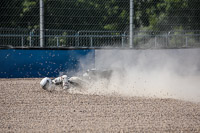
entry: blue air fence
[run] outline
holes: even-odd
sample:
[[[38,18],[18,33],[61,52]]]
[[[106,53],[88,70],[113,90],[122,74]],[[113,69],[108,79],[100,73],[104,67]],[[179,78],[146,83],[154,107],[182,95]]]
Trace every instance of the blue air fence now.
[[[68,74],[70,77],[78,72],[83,72],[88,69],[90,69],[94,67],[94,50],[62,50],[32,50],[28,49],[24,50],[20,49],[0,49],[0,65],[1,63],[0,72],[0,78],[23,78],[48,77],[55,77],[60,75],[58,74]]]
[[[73,47],[74,48],[83,48],[87,47],[92,48],[129,48],[129,35],[127,32],[113,31],[89,31],[57,30],[45,30],[45,47],[49,47],[58,48],[62,47],[67,48]],[[143,31],[134,31],[134,48],[171,48],[194,47],[200,47],[200,31],[178,31],[162,32],[155,33],[157,32]],[[39,47],[39,30],[15,29],[0,29],[0,47]]]

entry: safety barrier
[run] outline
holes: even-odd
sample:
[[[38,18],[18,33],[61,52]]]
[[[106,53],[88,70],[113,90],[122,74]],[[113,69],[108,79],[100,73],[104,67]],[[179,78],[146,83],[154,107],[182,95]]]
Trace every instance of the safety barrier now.
[[[69,49],[61,50],[41,49],[0,49],[0,65],[1,63],[0,70],[0,78],[26,78],[47,77],[55,77],[61,75],[59,74],[64,74],[73,75],[80,71],[83,71],[93,67],[94,65],[94,50],[90,49],[81,49],[77,50]],[[86,63],[87,65],[83,64]]]

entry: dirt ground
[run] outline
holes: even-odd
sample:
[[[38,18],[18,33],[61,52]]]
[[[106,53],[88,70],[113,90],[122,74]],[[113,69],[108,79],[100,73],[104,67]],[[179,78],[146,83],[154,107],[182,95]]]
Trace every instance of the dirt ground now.
[[[136,97],[103,96],[93,95],[72,94],[60,92],[53,92],[51,93],[41,89],[39,85],[40,79],[0,79],[0,132],[74,132],[115,132],[113,133],[120,132],[200,132],[200,103],[195,103],[172,99],[155,99]]]

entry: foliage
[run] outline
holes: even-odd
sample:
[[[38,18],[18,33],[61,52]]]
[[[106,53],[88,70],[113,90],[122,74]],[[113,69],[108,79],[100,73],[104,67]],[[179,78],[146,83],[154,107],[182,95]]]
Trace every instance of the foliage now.
[[[79,30],[109,30],[124,31],[128,31],[129,21],[129,0],[44,0],[45,10],[45,29],[56,29]],[[178,26],[182,26],[184,30],[200,30],[200,0],[134,0],[134,25],[135,29],[144,30],[142,29],[157,31],[167,31],[174,30]],[[1,0],[0,3],[1,7],[0,14],[0,27],[8,27],[10,28],[15,27],[24,28],[35,29],[39,28],[39,0]]]

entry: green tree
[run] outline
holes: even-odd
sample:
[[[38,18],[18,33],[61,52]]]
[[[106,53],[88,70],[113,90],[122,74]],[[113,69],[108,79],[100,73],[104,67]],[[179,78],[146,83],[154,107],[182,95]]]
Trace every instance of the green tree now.
[[[185,29],[195,30],[199,29],[200,23],[199,15],[200,11],[200,1],[198,0],[190,0],[192,1],[184,0],[160,0],[156,1],[154,0],[148,0],[150,1],[141,4],[137,3],[137,5],[141,5],[139,9],[137,10],[136,15],[136,19],[138,28],[145,27],[146,27],[151,30],[160,31],[167,31],[177,29],[177,27],[181,27],[181,26]],[[145,8],[143,11],[141,7]],[[137,17],[140,16],[139,18]]]
[[[128,23],[128,13],[126,9],[128,5],[128,3],[123,2],[119,2],[116,0],[107,1],[97,0],[83,0],[71,1],[62,0],[58,1],[47,1],[45,5],[46,16],[45,17],[47,28],[63,29],[78,30],[121,30],[125,28]]]
[[[19,27],[21,23],[21,20],[19,15],[22,9],[21,5],[21,1],[13,0],[1,0],[0,3],[0,27],[6,28],[7,27],[13,28],[15,27]]]
[[[22,10],[20,13],[21,22],[20,27],[28,28],[31,29],[35,29],[39,28],[39,0],[23,0],[22,4],[21,2]]]

